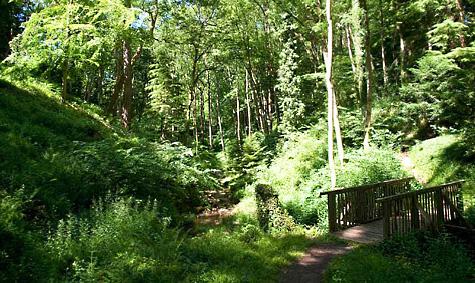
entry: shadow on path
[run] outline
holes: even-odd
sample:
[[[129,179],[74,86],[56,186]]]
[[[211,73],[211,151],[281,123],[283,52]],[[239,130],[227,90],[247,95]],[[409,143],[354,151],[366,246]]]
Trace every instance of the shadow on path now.
[[[318,282],[323,282],[323,274],[331,260],[335,257],[343,255],[351,251],[352,247],[342,244],[322,244],[311,248],[298,262],[297,262],[285,269],[281,275],[280,282],[283,283],[295,283]]]

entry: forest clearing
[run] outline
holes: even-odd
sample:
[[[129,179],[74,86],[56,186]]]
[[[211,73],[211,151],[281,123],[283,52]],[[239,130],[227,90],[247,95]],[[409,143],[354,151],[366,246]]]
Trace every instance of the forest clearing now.
[[[0,0],[0,282],[465,282],[475,281],[475,0],[288,0]]]

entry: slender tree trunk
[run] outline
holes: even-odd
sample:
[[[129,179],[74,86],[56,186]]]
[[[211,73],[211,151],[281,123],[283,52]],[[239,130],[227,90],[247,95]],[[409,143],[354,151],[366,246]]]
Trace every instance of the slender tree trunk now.
[[[328,159],[330,171],[331,183],[331,187],[333,190],[336,186],[336,174],[334,161],[333,144],[333,112],[334,106],[333,97],[334,99],[332,76],[333,49],[333,27],[331,10],[332,0],[326,0],[326,17],[328,26],[327,47],[327,51],[326,58],[325,62],[326,72],[325,80],[327,88],[327,99],[328,105],[327,109],[328,113],[327,117],[328,123]]]
[[[400,79],[401,85],[406,79],[405,63],[406,57],[406,51],[405,42],[401,28],[401,22],[396,22],[396,27],[397,33],[399,37],[400,47],[399,61],[400,75]]]
[[[213,122],[212,115],[212,105],[211,88],[211,84],[210,80],[209,71],[207,71],[207,82],[208,110],[208,132],[209,146],[212,150],[213,146],[213,137],[212,120]]]
[[[216,108],[218,125],[220,137],[221,147],[224,152],[225,150],[224,135],[222,125],[222,121],[220,109],[220,89],[218,85],[218,90],[216,94]]]
[[[116,61],[115,80],[114,89],[108,106],[106,112],[111,115],[116,115],[119,98],[122,92],[124,84],[124,60],[123,53],[124,53],[122,41],[118,45],[116,51]]]
[[[241,147],[242,142],[241,139],[241,130],[240,111],[240,107],[239,90],[236,94],[236,129],[237,139],[239,147]]]
[[[351,41],[352,42],[349,30],[349,27],[345,26],[346,39],[347,43],[348,54],[350,59],[352,70],[352,72],[355,78],[355,82],[357,82],[356,73],[356,69],[354,60],[353,56],[352,45]]]
[[[132,110],[133,88],[133,72],[132,57],[133,57],[129,40],[125,40],[124,45],[124,79],[123,96],[123,100],[121,110],[121,121],[124,128],[129,129],[131,125],[132,115]]]
[[[341,130],[339,121],[339,117],[337,104],[337,100],[334,88],[333,91],[333,116],[335,132],[335,137],[337,142],[338,158],[339,156],[340,165],[343,166],[344,164],[344,149],[342,139]]]
[[[97,100],[99,105],[101,105],[104,94],[104,79],[105,73],[104,66],[101,64],[99,67],[99,73],[97,91]]]
[[[364,122],[365,129],[365,133],[363,145],[365,149],[369,149],[370,135],[370,131],[372,124],[372,102],[373,82],[374,84],[373,75],[373,66],[371,52],[371,34],[369,24],[369,19],[366,0],[361,0],[362,7],[364,14],[364,23],[366,31],[365,36],[365,54],[367,77],[366,101],[365,116],[365,124]]]
[[[384,86],[386,86],[388,82],[388,77],[386,61],[385,48],[384,41],[385,43],[385,30],[384,9],[384,5],[382,1],[383,0],[379,0],[380,10],[380,28],[381,48],[381,56],[382,64],[383,76],[383,80]]]
[[[201,140],[204,145],[205,136],[204,131],[204,111],[204,97],[202,89],[200,92],[200,130]]]
[[[68,88],[69,66],[69,57],[70,49],[69,51],[70,31],[70,26],[69,28],[70,20],[70,11],[69,13],[70,0],[68,0],[68,2],[66,8],[66,14],[67,12],[66,21],[66,38],[64,44],[65,45],[64,56],[62,67],[62,88],[61,97],[63,102],[65,102],[68,98]]]
[[[193,125],[195,140],[195,150],[196,154],[198,152],[199,142],[199,132],[197,122],[197,99],[195,89],[193,89],[192,92],[192,102],[193,106],[192,109],[193,121]]]
[[[460,23],[465,24],[465,12],[461,0],[455,0],[456,7],[458,16],[458,20]],[[462,48],[466,47],[466,40],[464,35],[462,33],[460,36],[460,43]]]
[[[245,84],[246,100],[247,112],[248,132],[248,136],[251,136],[252,134],[252,116],[250,103],[249,88],[249,73],[247,69],[246,68],[245,75]]]
[[[355,61],[357,84],[357,94],[359,98],[360,104],[362,111],[364,111],[364,101],[365,101],[363,88],[364,82],[364,73],[363,60],[364,54],[363,47],[362,30],[360,14],[360,0],[352,0],[352,17],[353,27],[349,30],[352,35],[355,51]]]

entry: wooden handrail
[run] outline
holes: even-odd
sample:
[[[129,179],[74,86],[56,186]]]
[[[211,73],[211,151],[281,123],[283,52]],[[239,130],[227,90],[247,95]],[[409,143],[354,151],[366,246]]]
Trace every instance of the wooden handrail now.
[[[461,191],[463,180],[448,183],[414,191],[402,193],[377,199],[376,202],[382,207],[383,221],[383,232],[385,238],[389,238],[395,235],[404,235],[411,232],[419,230],[429,230],[438,231],[446,224],[457,223],[465,226],[470,227],[463,217],[462,211],[463,207]]]
[[[403,193],[391,196],[376,199],[377,202],[382,202],[395,200],[402,199],[406,198],[410,196],[423,194],[425,193],[429,193],[449,186],[454,185],[465,182],[465,180],[458,180],[460,181],[456,181],[448,183],[443,185],[439,185],[425,188],[418,190]]]
[[[369,184],[324,192],[319,195],[328,195],[328,214],[329,228],[331,232],[373,221],[383,217],[381,204],[376,202],[376,199],[383,197],[405,192],[412,189],[410,183],[414,178],[410,177],[401,179],[384,181],[379,183]]]
[[[406,178],[389,180],[378,183],[367,184],[363,185],[345,188],[336,188],[338,189],[322,192],[320,194],[321,196],[331,194],[341,193],[358,190],[371,189],[375,187],[376,186],[387,185],[395,183],[400,183],[408,181],[415,180],[415,178],[413,177],[408,177]]]

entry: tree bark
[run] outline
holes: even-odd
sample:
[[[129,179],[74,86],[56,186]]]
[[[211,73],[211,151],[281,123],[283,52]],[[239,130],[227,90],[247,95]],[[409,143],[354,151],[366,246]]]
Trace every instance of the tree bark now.
[[[237,139],[239,147],[241,147],[242,142],[241,139],[241,132],[240,113],[240,104],[239,93],[239,89],[238,92],[236,94],[236,129]]]
[[[349,30],[349,27],[345,26],[346,39],[347,43],[348,54],[350,59],[352,70],[352,72],[355,77],[355,82],[357,82],[356,73],[356,69],[354,59],[353,57],[352,42]]]
[[[371,34],[369,24],[369,19],[366,0],[361,0],[362,7],[364,14],[364,23],[366,32],[365,35],[365,55],[367,78],[366,100],[365,115],[365,124],[364,122],[365,130],[365,134],[363,144],[364,149],[369,149],[370,135],[370,131],[372,124],[372,96],[374,80],[373,79],[373,66],[371,52]]]
[[[122,125],[125,129],[129,129],[131,125],[132,117],[132,110],[133,88],[133,70],[132,59],[133,55],[132,54],[130,42],[126,39],[124,42],[124,78],[123,95],[123,99],[121,109],[121,113],[120,113]]]
[[[210,80],[209,71],[206,72],[207,80],[207,86],[208,106],[208,132],[209,146],[212,150],[213,146],[213,137],[212,120],[213,122],[212,115],[212,111],[211,84]]]
[[[339,121],[339,117],[337,104],[337,100],[334,88],[333,90],[333,118],[334,122],[335,136],[337,143],[337,148],[340,165],[343,166],[344,164],[344,149],[342,139],[341,130]]]
[[[326,59],[325,61],[326,73],[325,80],[327,88],[327,104],[328,136],[328,158],[330,173],[331,183],[331,187],[333,190],[336,186],[336,174],[334,161],[333,144],[333,112],[334,106],[333,97],[334,99],[332,76],[333,49],[333,27],[331,9],[332,4],[331,0],[326,0],[326,17],[328,26],[327,45]]]
[[[247,69],[246,68],[245,75],[245,87],[246,99],[247,113],[248,131],[248,136],[251,136],[252,134],[252,116],[250,103],[249,88],[249,73]]]
[[[461,0],[455,0],[456,7],[458,16],[458,19],[460,23],[465,24],[465,12]],[[466,40],[464,35],[462,33],[460,36],[460,43],[462,48],[466,47]]]
[[[365,101],[363,89],[364,81],[364,74],[363,59],[364,55],[362,39],[362,30],[360,14],[360,0],[352,0],[352,12],[353,28],[350,28],[350,34],[352,34],[353,41],[355,50],[355,61],[357,84],[357,94],[359,98],[360,104],[363,113],[364,115],[364,101]]]
[[[400,75],[400,79],[401,85],[406,79],[405,63],[406,57],[406,50],[404,37],[401,28],[401,22],[397,22],[396,25],[396,29],[399,39],[400,44],[399,61]]]
[[[216,108],[218,125],[220,137],[221,147],[224,152],[225,150],[224,135],[222,125],[222,121],[220,109],[220,99],[219,95],[220,91],[219,86],[218,84],[218,90],[216,94]]]
[[[116,61],[115,80],[114,89],[106,111],[110,115],[116,115],[118,102],[123,89],[124,83],[124,60],[123,53],[124,53],[122,41],[118,45],[116,51]]]
[[[384,41],[385,43],[385,30],[384,32],[385,27],[384,12],[384,8],[382,0],[379,0],[380,16],[380,30],[381,50],[382,69],[383,71],[383,80],[384,86],[386,86],[388,82],[388,77],[386,59]]]

